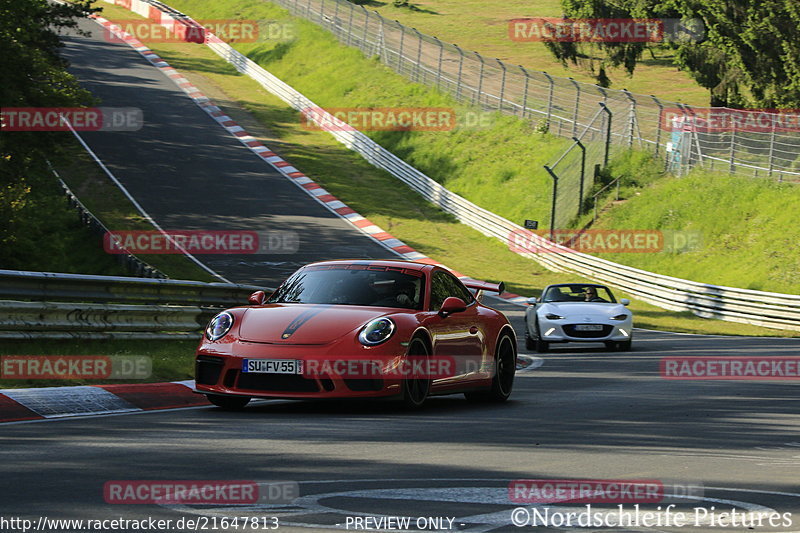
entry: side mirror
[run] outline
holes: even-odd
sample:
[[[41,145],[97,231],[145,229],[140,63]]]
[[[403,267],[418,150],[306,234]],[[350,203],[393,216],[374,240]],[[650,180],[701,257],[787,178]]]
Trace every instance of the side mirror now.
[[[531,305],[534,305],[539,302],[539,299],[536,297],[531,297],[527,299],[527,303]]]
[[[630,304],[630,300],[626,298],[622,298],[621,300],[620,298],[620,302],[623,306],[627,306]]]
[[[461,299],[456,297],[447,297],[444,301],[439,312],[439,315],[444,317],[451,314],[465,311],[467,306],[465,302]]]
[[[262,305],[266,299],[266,295],[264,291],[256,291],[249,296],[248,301],[251,305]]]

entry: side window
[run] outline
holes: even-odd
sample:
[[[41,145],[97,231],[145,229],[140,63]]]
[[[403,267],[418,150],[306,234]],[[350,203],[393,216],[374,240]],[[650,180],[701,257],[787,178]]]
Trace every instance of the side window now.
[[[434,273],[431,284],[431,304],[430,309],[434,311],[438,310],[446,298],[452,296],[460,298],[465,301],[468,305],[474,301],[474,298],[470,291],[453,276],[443,271],[438,271]]]

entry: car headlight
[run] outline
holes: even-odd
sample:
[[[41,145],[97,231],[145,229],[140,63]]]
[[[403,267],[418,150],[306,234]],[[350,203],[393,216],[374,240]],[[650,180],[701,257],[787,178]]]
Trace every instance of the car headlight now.
[[[205,333],[207,338],[212,341],[215,341],[221,338],[229,332],[234,322],[233,316],[227,312],[221,312],[212,319],[206,329]]]
[[[545,316],[546,319],[551,320],[560,320],[564,318],[565,317],[552,313],[547,313]]]
[[[623,313],[612,317],[612,319],[617,320],[621,320],[619,321],[626,320],[629,316],[629,315],[625,313]]]
[[[359,334],[358,339],[363,345],[370,346],[381,344],[390,338],[396,329],[395,323],[390,319],[385,317],[372,320],[365,326]]]

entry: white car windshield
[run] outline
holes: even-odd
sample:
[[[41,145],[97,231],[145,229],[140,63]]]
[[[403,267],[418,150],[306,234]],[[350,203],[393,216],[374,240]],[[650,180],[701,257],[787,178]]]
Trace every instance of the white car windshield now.
[[[616,303],[616,300],[610,290],[606,287],[601,285],[585,284],[566,284],[560,285],[550,286],[543,295],[542,302],[583,302],[606,303]]]

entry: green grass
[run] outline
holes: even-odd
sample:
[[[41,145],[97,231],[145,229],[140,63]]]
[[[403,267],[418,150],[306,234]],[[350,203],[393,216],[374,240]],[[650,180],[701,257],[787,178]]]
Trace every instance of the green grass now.
[[[206,47],[189,44],[149,44],[154,50],[187,77],[246,129],[334,194],[380,226],[425,254],[478,279],[505,280],[510,290],[525,295],[535,295],[548,283],[581,278],[546,271],[536,263],[510,252],[502,243],[484,236],[459,223],[430,204],[388,174],[374,168],[361,158],[338,143],[327,133],[304,130],[300,125],[298,114],[252,80],[240,74]],[[688,313],[673,313],[634,300],[632,306],[640,327],[678,331],[724,334],[779,335],[784,333],[756,327],[697,318]],[[264,62],[271,71],[279,75],[280,69],[298,68],[301,82],[293,85],[312,98],[318,98],[306,91],[305,83],[327,98],[326,105],[341,106],[341,102],[326,92],[323,82],[330,72],[319,73],[320,80],[310,77],[314,67],[338,61],[341,53],[348,55],[342,68],[346,71],[357,58],[350,57],[351,51],[329,42],[327,46],[314,50],[316,56],[297,57],[284,48],[284,56],[272,63]],[[476,143],[473,160],[492,165],[492,172],[502,172],[501,162],[487,161],[485,145]],[[378,72],[387,86],[383,95],[401,91],[395,84],[407,84],[393,75]],[[447,143],[434,137],[442,165],[457,166],[447,158]],[[232,16],[230,12],[194,13],[183,5],[178,6],[198,18]],[[539,142],[546,146],[549,136],[529,135],[530,150],[536,152]],[[131,14],[118,8],[106,8],[105,17],[131,18]],[[364,65],[368,60],[360,59],[362,68],[382,69],[378,64]],[[475,181],[492,178],[481,173],[475,175]],[[411,94],[423,90],[412,86],[404,89]],[[536,200],[549,207],[549,196]],[[460,145],[452,148],[460,153],[469,153]],[[536,188],[528,188],[531,197],[538,197]],[[514,150],[508,151],[507,158],[518,157]],[[249,4],[240,1],[238,9],[246,9]],[[464,134],[463,143],[471,143],[471,137]],[[274,19],[281,14],[271,11],[268,15]],[[518,184],[506,194],[520,190]],[[292,61],[306,62],[293,66]],[[337,81],[328,84],[337,88]],[[359,89],[355,86],[348,96]],[[214,4],[220,10],[222,2]],[[523,157],[537,157],[535,153]],[[411,134],[404,138],[410,142]]]
[[[664,274],[706,283],[792,294],[800,294],[800,252],[797,244],[800,240],[800,226],[797,222],[797,207],[800,203],[800,189],[797,185],[777,183],[771,180],[735,177],[722,173],[707,172],[699,169],[685,177],[660,179],[640,189],[626,191],[630,198],[602,214],[594,228],[645,228],[691,232],[698,232],[701,241],[698,249],[681,253],[599,254],[607,259]]]
[[[508,38],[508,20],[529,17],[561,17],[563,12],[560,0],[505,0],[501,2],[494,0],[411,0],[416,9],[394,7],[392,0],[370,1],[365,7],[378,12],[384,17],[417,29],[421,32],[458,45],[466,51],[477,51],[488,59],[498,58],[510,65],[522,65],[532,71],[544,71],[558,77],[572,77],[579,81],[595,83],[588,63],[561,65],[541,42],[516,42]],[[644,54],[632,77],[622,68],[607,69],[612,89],[627,89],[635,93],[647,95],[654,94],[665,100],[681,102],[697,106],[709,106],[709,91],[697,84],[688,73],[679,70],[672,62],[673,52],[666,50],[655,51],[655,59],[648,53]]]
[[[127,355],[150,357],[152,362],[152,374],[149,378],[141,380],[66,380],[62,379],[32,380],[0,379],[0,388],[17,388],[99,384],[104,383],[131,383],[173,381],[193,379],[194,352],[200,337],[199,332],[197,340],[142,341],[132,340],[95,340],[91,341],[81,340],[41,340],[3,341],[0,351],[0,364],[3,356],[12,355],[89,355],[110,356]]]

